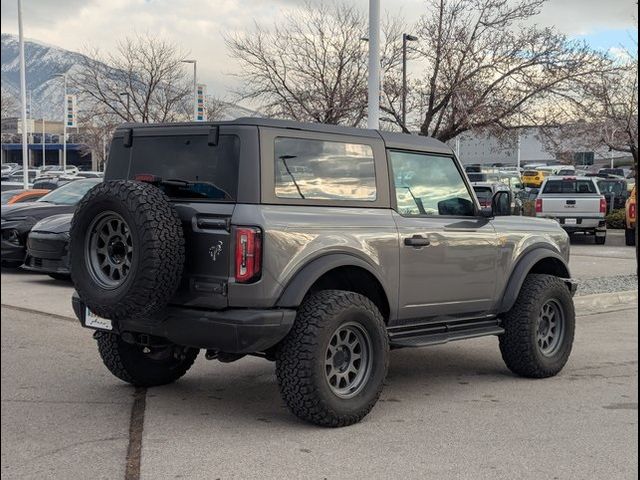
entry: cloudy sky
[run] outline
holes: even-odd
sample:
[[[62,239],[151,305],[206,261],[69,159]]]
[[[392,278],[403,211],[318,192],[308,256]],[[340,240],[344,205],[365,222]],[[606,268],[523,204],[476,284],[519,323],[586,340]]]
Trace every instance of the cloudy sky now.
[[[175,42],[197,59],[200,80],[208,84],[211,93],[226,97],[235,80],[229,75],[238,69],[236,63],[227,56],[222,34],[252,31],[255,21],[270,24],[286,11],[294,8],[302,2],[294,0],[31,0],[23,0],[25,37],[77,51],[93,47],[108,51],[121,38],[127,35],[150,32],[164,37]],[[584,38],[597,48],[608,49],[631,44],[631,35],[637,36],[636,0],[549,0],[535,23],[552,26],[573,37]],[[392,14],[414,19],[425,11],[426,3],[422,0],[381,0],[382,8]],[[17,33],[17,0],[1,0],[1,33]],[[351,0],[366,12],[367,0]]]

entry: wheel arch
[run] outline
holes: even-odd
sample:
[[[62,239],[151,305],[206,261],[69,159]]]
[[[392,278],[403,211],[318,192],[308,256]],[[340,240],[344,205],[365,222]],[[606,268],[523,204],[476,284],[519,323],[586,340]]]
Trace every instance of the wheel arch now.
[[[379,274],[368,262],[352,255],[346,254],[330,254],[313,260],[300,269],[286,285],[276,305],[283,308],[297,308],[309,294],[326,289],[334,289],[350,291],[364,295],[368,298],[377,306],[384,318],[386,323],[395,316],[395,308]]]
[[[567,263],[560,254],[548,248],[540,247],[523,254],[516,264],[505,287],[497,313],[503,313],[508,311],[512,308],[516,301],[526,277],[530,274],[546,274],[565,279],[569,289],[573,294],[573,284]]]

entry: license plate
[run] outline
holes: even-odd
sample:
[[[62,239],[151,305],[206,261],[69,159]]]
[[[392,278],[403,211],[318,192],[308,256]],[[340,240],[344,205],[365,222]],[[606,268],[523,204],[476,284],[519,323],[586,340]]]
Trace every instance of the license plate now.
[[[87,308],[86,307],[85,320],[85,326],[98,329],[105,330],[109,330],[109,331],[113,329],[112,320],[106,319],[99,317]]]
[[[566,218],[564,222],[566,226],[567,225],[577,225],[577,219],[571,218]]]

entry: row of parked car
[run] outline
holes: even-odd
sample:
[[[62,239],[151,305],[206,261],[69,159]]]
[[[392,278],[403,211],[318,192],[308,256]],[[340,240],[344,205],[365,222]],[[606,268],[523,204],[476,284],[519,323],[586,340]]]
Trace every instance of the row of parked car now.
[[[21,266],[26,269],[45,273],[56,279],[69,280],[68,254],[69,232],[71,219],[78,203],[88,190],[101,181],[101,178],[85,178],[75,175],[46,176],[47,188],[38,188],[23,190],[6,190],[2,192],[1,235],[1,261],[3,268],[16,268]]]
[[[511,204],[511,213],[517,215],[525,213],[524,203],[530,201],[536,208],[528,213],[539,217],[556,219],[569,234],[580,233],[593,235],[597,244],[604,244],[606,240],[606,215],[615,210],[625,209],[625,239],[628,246],[635,245],[635,228],[636,216],[635,185],[632,174],[620,168],[604,168],[597,171],[583,171],[571,166],[539,167],[535,170],[526,168],[519,170],[515,167],[485,167],[477,165],[467,165],[466,171],[481,205],[488,205],[497,191],[509,191]]]

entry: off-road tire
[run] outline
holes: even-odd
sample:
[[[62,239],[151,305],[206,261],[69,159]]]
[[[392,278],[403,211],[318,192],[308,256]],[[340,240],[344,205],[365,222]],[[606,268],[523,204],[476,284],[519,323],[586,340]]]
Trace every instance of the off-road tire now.
[[[126,180],[115,180],[101,183],[92,188],[80,202],[72,220],[70,232],[70,262],[72,279],[76,290],[83,301],[96,315],[113,320],[128,318],[151,318],[165,307],[176,291],[180,283],[185,260],[184,234],[179,216],[167,197],[161,190],[149,184]],[[95,218],[107,211],[116,212],[130,228],[133,251],[129,273],[120,286],[111,289],[105,288],[90,273],[89,259],[85,253],[87,238],[90,234],[89,230]]]
[[[575,313],[573,301],[570,291],[562,279],[551,275],[539,274],[531,274],[526,277],[514,306],[502,318],[505,333],[499,337],[499,344],[502,357],[508,367],[512,372],[521,376],[532,378],[544,378],[554,376],[560,372],[568,360],[572,347],[575,329]],[[546,356],[542,354],[536,340],[538,316],[543,305],[551,299],[556,300],[563,311],[564,317],[564,336],[555,353],[551,356]]]
[[[199,352],[198,349],[189,348],[173,347],[172,354],[161,360],[154,359],[148,354],[143,352],[143,346],[127,343],[118,335],[105,332],[96,332],[96,338],[99,352],[104,364],[114,376],[135,386],[148,387],[163,385],[174,382],[185,374],[193,364]]]
[[[635,238],[635,229],[631,228],[625,228],[625,242],[626,246],[635,246],[636,241]]]
[[[302,420],[322,426],[341,427],[357,423],[369,413],[379,398],[388,367],[389,349],[388,339],[383,318],[378,309],[368,298],[356,293],[337,290],[325,290],[309,296],[300,307],[292,329],[279,347],[276,354],[276,372],[281,394],[291,411]],[[325,374],[325,354],[331,337],[340,326],[354,321],[364,329],[371,339],[372,364],[370,376],[356,395],[350,398],[341,398],[332,392]]]
[[[600,245],[605,245],[606,241],[606,235],[602,236],[597,236],[596,234],[595,239],[595,244]]]

